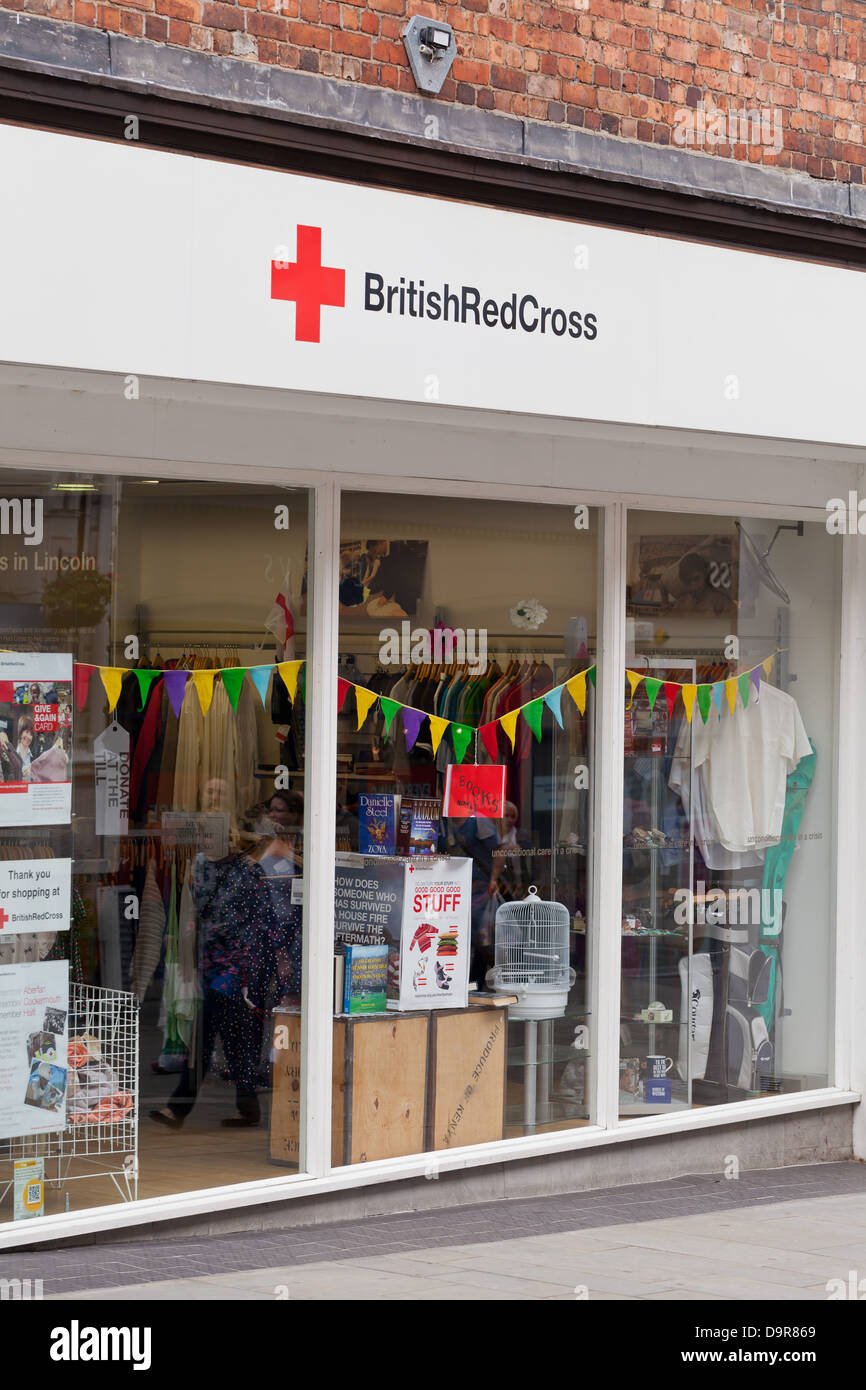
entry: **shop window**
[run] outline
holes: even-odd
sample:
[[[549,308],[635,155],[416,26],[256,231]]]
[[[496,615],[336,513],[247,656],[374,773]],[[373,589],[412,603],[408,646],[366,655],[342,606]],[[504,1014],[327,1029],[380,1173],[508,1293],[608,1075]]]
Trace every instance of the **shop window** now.
[[[46,1214],[274,1176],[273,1160],[299,1168],[299,1012],[301,979],[304,755],[303,678],[297,680],[305,648],[305,623],[297,608],[306,550],[306,492],[235,484],[6,473],[0,486],[6,510],[0,549],[0,771],[0,1049],[0,1217],[22,1216],[15,1165],[26,1161],[44,1175]],[[292,1036],[271,1027],[276,1007],[296,1011]],[[273,1090],[279,1089],[283,1127],[275,1134],[271,1121]]]
[[[840,548],[822,525],[641,511],[630,513],[627,603],[621,1009],[619,1088],[620,1114],[629,1117],[827,1086],[829,1080],[834,936],[832,902],[836,679],[839,632]]]
[[[587,1124],[591,1114],[592,1020],[589,1013],[587,921],[591,921],[591,819],[599,516],[586,509],[578,528],[573,507],[349,493],[343,496],[339,561],[339,695],[335,861],[333,1162],[336,1166],[407,1154],[443,1150]]]

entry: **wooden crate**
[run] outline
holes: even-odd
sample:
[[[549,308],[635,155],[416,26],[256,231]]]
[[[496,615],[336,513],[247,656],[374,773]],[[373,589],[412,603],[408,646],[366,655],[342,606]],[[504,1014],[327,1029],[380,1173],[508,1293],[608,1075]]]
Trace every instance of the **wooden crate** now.
[[[432,1011],[428,1074],[428,1123],[426,1148],[435,1150],[492,1141],[503,1138],[506,1071],[507,1007],[471,1007],[466,1010]]]
[[[419,1153],[424,1144],[428,1029],[427,1014],[391,1014],[334,1018],[332,1077],[332,1128],[331,1161],[334,1166]],[[274,1057],[269,1149],[273,1162],[298,1166],[300,1139],[300,1014],[277,1010],[274,1015]]]

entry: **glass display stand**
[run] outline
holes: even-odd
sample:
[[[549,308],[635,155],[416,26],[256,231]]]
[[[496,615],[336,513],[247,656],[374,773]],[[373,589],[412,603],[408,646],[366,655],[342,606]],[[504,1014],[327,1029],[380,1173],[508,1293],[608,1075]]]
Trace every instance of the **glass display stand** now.
[[[621,1029],[621,1072],[628,1072],[627,1061],[633,1057],[641,1078],[637,1092],[620,1085],[620,1112],[623,1117],[662,1113],[692,1107],[692,1092],[688,1020],[679,1018],[681,990],[679,964],[683,954],[690,962],[692,954],[693,912],[688,911],[685,923],[677,924],[673,911],[674,892],[693,888],[693,838],[690,826],[671,838],[662,831],[667,791],[665,772],[675,745],[670,727],[663,741],[655,736],[655,717],[651,716],[645,746],[625,754],[625,791],[627,804],[631,805],[634,829],[639,820],[648,820],[648,831],[659,838],[659,843],[639,842],[632,829],[631,842],[624,845],[622,940],[635,942],[629,990],[624,960]],[[629,667],[657,679],[688,683],[695,680],[695,661],[689,658],[631,658]],[[670,1099],[646,1100],[646,1087],[651,1080],[670,1081]],[[649,1077],[645,1062],[648,1057],[671,1057],[672,1064],[663,1077]],[[656,1003],[663,1003],[673,1016],[670,1022],[648,1020],[642,1015]],[[693,769],[690,740],[689,745],[690,806]],[[662,690],[658,691],[656,710],[665,698]]]

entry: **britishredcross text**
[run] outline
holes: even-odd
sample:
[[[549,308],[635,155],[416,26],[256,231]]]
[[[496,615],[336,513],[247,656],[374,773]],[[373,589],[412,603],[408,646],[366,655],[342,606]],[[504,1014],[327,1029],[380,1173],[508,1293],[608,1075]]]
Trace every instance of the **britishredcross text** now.
[[[542,305],[533,294],[515,294],[504,300],[485,298],[477,287],[465,285],[452,288],[448,282],[438,288],[429,289],[423,280],[400,278],[397,284],[386,284],[383,275],[368,271],[365,275],[364,309],[369,312],[383,312],[417,318],[522,331],[594,341],[598,332],[596,314]]]

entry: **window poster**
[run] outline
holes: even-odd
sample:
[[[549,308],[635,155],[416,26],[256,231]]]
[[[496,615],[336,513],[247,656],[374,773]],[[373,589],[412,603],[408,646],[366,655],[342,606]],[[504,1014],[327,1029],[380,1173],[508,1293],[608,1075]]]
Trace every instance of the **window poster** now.
[[[442,858],[427,864],[417,862],[404,866],[404,888],[399,961],[399,994],[397,999],[389,999],[389,1007],[401,1009],[465,1008],[467,1004],[470,957],[470,918],[472,861],[464,858]]]
[[[55,1131],[65,1128],[66,1118],[69,995],[69,963],[64,960],[0,967],[0,1140]]]
[[[17,827],[71,823],[72,752],[72,655],[66,654],[0,652],[0,825]]]
[[[0,862],[0,942],[5,936],[20,933],[54,932],[68,930],[70,926],[71,876],[72,861],[68,858],[43,858]]]

